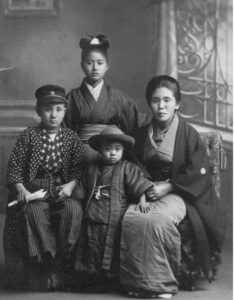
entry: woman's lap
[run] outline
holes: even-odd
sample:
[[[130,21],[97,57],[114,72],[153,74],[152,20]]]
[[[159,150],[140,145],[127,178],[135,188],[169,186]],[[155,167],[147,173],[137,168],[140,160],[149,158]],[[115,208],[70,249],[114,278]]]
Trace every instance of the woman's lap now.
[[[173,223],[177,225],[183,220],[186,215],[186,207],[183,199],[179,196],[175,194],[169,194],[167,195],[161,199],[153,203],[153,208],[152,213],[156,213],[165,215],[169,217]]]
[[[182,221],[186,215],[186,207],[183,199],[179,196],[175,194],[170,194],[157,201],[153,202],[150,203],[151,209],[148,216],[148,213],[147,216],[138,211],[136,211],[136,205],[130,205],[126,213],[125,214],[125,218],[128,214],[128,216],[133,215],[138,216],[144,218],[148,218],[149,215],[159,214],[164,215],[170,219],[176,225]]]
[[[180,258],[180,236],[176,226],[185,216],[186,212],[184,201],[176,195],[172,194],[171,195],[151,204],[151,211],[147,214],[143,214],[135,210],[136,205],[131,205],[127,211],[122,222],[121,258],[121,273],[120,277],[121,283],[127,286],[132,286],[156,292],[161,292],[176,293],[178,289],[178,283],[176,279]]]

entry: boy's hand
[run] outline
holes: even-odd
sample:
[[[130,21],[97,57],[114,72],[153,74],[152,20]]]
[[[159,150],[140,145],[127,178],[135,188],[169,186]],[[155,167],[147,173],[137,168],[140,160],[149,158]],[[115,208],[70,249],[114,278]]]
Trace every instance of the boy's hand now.
[[[136,210],[138,210],[142,213],[146,214],[146,213],[150,212],[151,209],[150,204],[149,202],[146,202],[146,197],[144,193],[143,195],[141,195],[139,203],[136,208]]]
[[[28,199],[31,195],[31,193],[25,188],[23,184],[19,183],[18,182],[15,186],[16,189],[18,193],[17,198],[17,202],[20,204],[24,204],[28,202]]]
[[[28,202],[28,198],[32,195],[31,194],[28,190],[25,189],[25,190],[20,191],[17,198],[17,202],[20,204],[24,204]]]
[[[76,181],[72,181],[63,185],[59,186],[59,193],[58,193],[60,200],[64,200],[65,198],[70,197],[73,190],[76,184]]]
[[[137,206],[136,210],[139,210],[140,212],[145,214],[150,212],[151,209],[150,204],[151,203],[147,202],[144,204],[139,203]]]

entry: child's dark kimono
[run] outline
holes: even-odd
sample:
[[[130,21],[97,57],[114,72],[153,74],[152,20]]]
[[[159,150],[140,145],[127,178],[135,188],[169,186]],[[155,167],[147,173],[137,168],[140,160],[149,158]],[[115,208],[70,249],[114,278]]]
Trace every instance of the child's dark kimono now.
[[[139,168],[134,164],[126,160],[114,165],[104,165],[101,163],[90,166],[87,173],[85,185],[87,189],[87,193],[85,199],[85,206],[84,219],[81,237],[81,244],[79,244],[76,260],[76,270],[85,274],[110,277],[118,276],[119,272],[120,238],[120,226],[122,218],[127,208],[131,198],[136,203],[144,192],[152,186],[152,183],[145,178]]]
[[[28,191],[32,192],[42,189],[47,191],[45,199],[29,202],[24,206],[15,206],[8,208],[5,228],[4,233],[4,249],[6,262],[18,261],[22,258],[25,263],[31,258],[35,258],[37,262],[42,262],[44,254],[49,254],[54,258],[56,254],[63,255],[70,253],[74,248],[77,242],[79,235],[82,216],[82,210],[79,202],[70,198],[65,199],[62,203],[58,201],[57,186],[73,180],[79,181],[81,176],[81,172],[86,159],[83,145],[78,139],[76,134],[69,129],[60,128],[54,140],[50,140],[48,132],[39,125],[38,126],[26,129],[18,138],[9,161],[7,173],[7,184],[10,190],[9,202],[16,200],[17,194],[11,187],[16,183],[22,183]],[[56,225],[51,222],[52,218],[56,219]]]

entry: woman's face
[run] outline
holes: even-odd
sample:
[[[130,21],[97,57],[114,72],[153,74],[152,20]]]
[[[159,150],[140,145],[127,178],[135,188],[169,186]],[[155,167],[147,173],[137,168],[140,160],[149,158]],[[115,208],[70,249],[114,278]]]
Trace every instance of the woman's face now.
[[[106,58],[101,51],[95,50],[91,50],[93,51],[90,51],[82,62],[81,65],[84,72],[86,76],[88,83],[94,86],[101,82],[101,81],[105,75],[109,67],[108,63]]]
[[[151,97],[151,100],[150,107],[152,111],[154,119],[164,128],[168,126],[172,120],[176,110],[179,108],[179,104],[176,102],[176,98],[171,90],[165,87],[158,87],[154,92]]]

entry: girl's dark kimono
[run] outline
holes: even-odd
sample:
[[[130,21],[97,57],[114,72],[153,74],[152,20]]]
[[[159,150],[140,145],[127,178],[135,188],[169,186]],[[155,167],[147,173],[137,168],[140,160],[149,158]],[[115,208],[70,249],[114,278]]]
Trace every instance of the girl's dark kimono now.
[[[184,200],[190,221],[195,234],[197,248],[204,273],[207,277],[211,267],[210,260],[210,253],[212,249],[220,252],[222,248],[224,237],[225,219],[223,203],[216,196],[212,183],[209,163],[206,150],[201,141],[199,135],[194,128],[179,118],[179,121],[175,139],[174,151],[169,173],[170,182],[173,186],[173,193],[178,195]],[[176,273],[173,281],[169,282],[168,270],[176,270],[179,259],[179,253],[175,255],[174,248],[180,245],[180,239],[178,231],[174,223],[160,215],[150,218],[150,215],[141,216],[141,220],[136,216],[132,216],[127,213],[123,219],[122,236],[123,234],[122,246],[121,275],[121,282],[125,285],[160,293],[176,293],[178,288],[178,284],[175,279]],[[145,165],[144,151],[148,134],[148,125],[139,129],[136,138],[136,146],[135,150],[138,158]],[[155,162],[153,158],[148,162],[146,167],[152,178],[152,181],[159,181],[161,176],[163,177],[164,167],[161,163]],[[163,257],[159,257],[154,253],[163,253]],[[173,244],[172,239],[175,238],[178,244]],[[141,253],[141,257],[137,256],[137,252]],[[165,220],[165,226],[160,226]],[[141,248],[139,241],[145,247]],[[148,231],[143,236],[144,230]],[[158,237],[158,229],[161,233]],[[169,193],[166,197],[170,197]],[[134,258],[138,257],[137,261]]]
[[[134,164],[125,160],[111,166],[105,166],[100,163],[90,166],[88,170],[85,182],[86,190],[84,219],[81,237],[81,241],[77,250],[76,265],[76,270],[83,273],[97,276],[104,275],[108,277],[114,277],[119,275],[119,252],[121,220],[126,210],[131,198],[135,203],[146,190],[152,187],[152,183],[146,179],[140,169]]]
[[[68,93],[67,97],[69,101],[68,111],[65,117],[65,124],[70,128],[79,134],[85,124],[96,124],[115,125],[119,127],[124,133],[132,135],[134,128],[142,124],[146,121],[146,116],[139,112],[135,102],[130,98],[117,89],[109,86],[104,83],[99,97],[97,102],[93,97],[86,86],[84,80],[80,87],[75,89]],[[95,133],[95,129],[93,129]]]
[[[42,200],[30,202],[23,206],[14,206],[7,209],[6,223],[4,233],[4,244],[5,258],[7,263],[16,262],[22,260],[26,261],[31,257],[36,258],[40,263],[44,254],[49,253],[53,258],[58,251],[60,254],[72,251],[75,246],[79,236],[82,213],[82,209],[79,202],[71,198],[65,199],[64,203],[58,203],[60,207],[56,207],[56,202],[58,197],[56,193],[56,186],[64,184],[73,180],[79,181],[82,173],[82,169],[86,161],[86,157],[82,143],[78,139],[76,134],[69,129],[61,128],[57,134],[54,141],[51,141],[45,129],[40,125],[26,129],[18,138],[12,153],[8,164],[7,177],[7,184],[10,189],[9,202],[16,200],[17,195],[12,186],[16,183],[22,183],[31,193],[42,188],[47,191],[46,199]],[[51,223],[52,214],[57,215],[59,227],[55,229]]]

